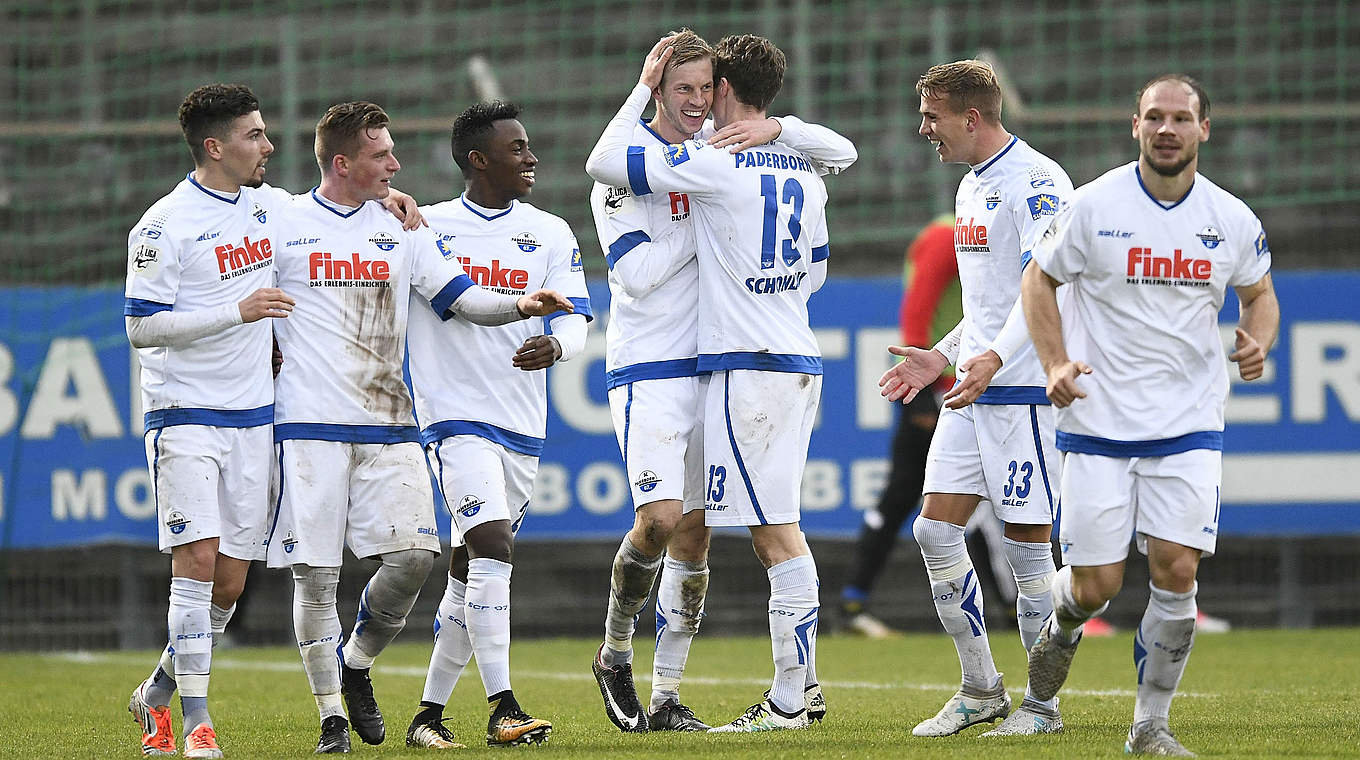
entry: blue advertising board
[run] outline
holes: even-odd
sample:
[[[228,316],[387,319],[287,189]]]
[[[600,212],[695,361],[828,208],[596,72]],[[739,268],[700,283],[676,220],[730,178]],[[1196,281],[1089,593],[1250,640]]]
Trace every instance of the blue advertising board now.
[[[144,458],[135,359],[123,333],[120,288],[10,288],[0,291],[0,548],[64,546],[110,540],[155,543],[155,508]],[[1301,535],[1360,532],[1360,308],[1360,272],[1292,273],[1275,274],[1283,315],[1280,338],[1261,381],[1233,385],[1227,413],[1221,529],[1224,534]],[[822,402],[803,485],[803,527],[817,535],[849,535],[857,530],[864,511],[873,507],[887,476],[887,455],[896,411],[878,396],[877,379],[893,360],[884,347],[897,340],[896,317],[901,285],[895,278],[833,278],[812,300],[813,321],[826,359]],[[622,535],[632,523],[632,510],[603,388],[604,330],[609,292],[600,281],[590,287],[597,318],[584,356],[549,370],[549,432],[530,513],[519,536],[524,539]],[[1231,339],[1237,305],[1231,296],[1222,316],[1226,341]]]

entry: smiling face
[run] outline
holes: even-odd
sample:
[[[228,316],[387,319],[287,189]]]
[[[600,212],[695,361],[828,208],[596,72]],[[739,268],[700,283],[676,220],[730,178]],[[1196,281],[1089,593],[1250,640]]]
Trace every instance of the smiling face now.
[[[521,122],[516,119],[502,119],[493,123],[491,132],[485,139],[485,148],[479,151],[485,159],[484,177],[489,194],[506,206],[512,200],[529,195],[536,180],[535,171],[538,160],[530,148],[526,131]]]
[[[701,129],[712,105],[714,88],[712,59],[707,57],[702,57],[677,66],[668,67],[659,86],[652,93],[657,106],[658,119],[654,120],[658,133],[669,142],[678,143],[690,138]]]
[[[267,160],[274,151],[274,147],[265,134],[265,125],[258,110],[235,118],[223,138],[210,138],[215,144],[210,150],[228,180],[241,186],[258,187],[263,184]]]
[[[921,125],[918,132],[929,140],[934,147],[942,163],[977,163],[972,153],[975,147],[968,128],[971,116],[968,111],[960,112],[955,111],[946,98],[935,98],[922,94],[920,101],[919,111],[922,117]]]
[[[383,127],[375,129],[370,128],[361,130],[357,140],[358,147],[352,156],[343,156],[347,174],[345,180],[349,196],[360,202],[387,197],[390,191],[390,180],[402,168],[393,153],[394,142],[387,128]]]
[[[1209,120],[1200,118],[1200,106],[1198,97],[1190,86],[1180,81],[1166,80],[1153,85],[1144,92],[1139,102],[1139,113],[1133,117],[1132,134],[1139,144],[1141,163],[1162,176],[1174,177],[1187,170],[1193,172],[1197,164],[1198,146],[1209,137]]]

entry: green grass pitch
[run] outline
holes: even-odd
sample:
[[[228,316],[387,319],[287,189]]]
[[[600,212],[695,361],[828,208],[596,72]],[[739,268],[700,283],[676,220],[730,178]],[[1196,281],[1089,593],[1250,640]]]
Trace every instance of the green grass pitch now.
[[[1060,704],[1068,729],[1058,736],[981,739],[982,726],[942,740],[911,737],[913,723],[933,714],[956,687],[958,660],[944,635],[914,635],[886,642],[827,635],[819,639],[818,668],[830,709],[826,722],[805,731],[744,735],[622,735],[605,719],[589,663],[598,641],[579,639],[527,640],[512,645],[512,676],[520,702],[531,713],[554,722],[552,737],[543,747],[492,750],[485,746],[486,704],[474,663],[465,674],[446,713],[457,736],[470,747],[455,754],[470,757],[517,750],[567,758],[915,758],[1095,758],[1120,756],[1133,704],[1131,633],[1083,642]],[[1172,713],[1172,726],[1186,746],[1207,758],[1360,757],[1360,701],[1355,688],[1360,669],[1360,629],[1301,631],[1247,631],[1199,637]],[[151,668],[156,653],[0,654],[0,757],[139,758],[139,732],[125,709],[128,693]],[[310,757],[318,732],[315,710],[294,648],[222,649],[216,651],[210,703],[227,759]],[[708,638],[701,634],[693,649],[682,695],[701,718],[716,724],[735,717],[768,687],[771,670],[768,638]],[[353,737],[355,756],[422,757],[432,752],[405,748],[403,734],[421,694],[429,645],[406,644],[392,647],[373,669],[376,694],[388,722],[387,742],[372,748]],[[998,662],[1017,704],[1025,681],[1023,655],[1013,631],[992,634]],[[650,656],[645,633],[638,640],[639,681],[645,702]]]

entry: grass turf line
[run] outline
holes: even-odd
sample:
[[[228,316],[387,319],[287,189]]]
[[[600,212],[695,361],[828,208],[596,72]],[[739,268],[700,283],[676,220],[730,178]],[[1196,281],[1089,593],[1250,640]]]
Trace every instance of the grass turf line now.
[[[827,722],[806,731],[743,735],[623,735],[607,722],[588,664],[598,641],[581,639],[526,640],[513,643],[511,664],[516,693],[526,711],[553,721],[554,731],[544,751],[563,758],[785,758],[868,757],[975,758],[1120,757],[1133,703],[1132,634],[1087,640],[1082,643],[1061,706],[1068,731],[1058,736],[981,739],[982,726],[942,740],[910,737],[911,726],[936,712],[958,683],[957,658],[943,635],[915,635],[883,642],[838,636],[820,637],[817,664],[831,710]],[[1172,726],[1186,746],[1204,756],[1257,757],[1360,757],[1360,698],[1351,687],[1360,668],[1359,630],[1243,631],[1198,638],[1182,687],[1189,695],[1173,702]],[[4,654],[0,659],[0,757],[139,758],[138,730],[125,710],[127,695],[154,665],[155,651],[66,654]],[[294,648],[218,649],[210,696],[212,712],[227,758],[311,758],[318,731],[315,709]],[[681,694],[701,718],[714,725],[730,720],[761,696],[771,673],[768,638],[701,637],[695,643]],[[388,723],[388,741],[376,748],[354,741],[355,756],[428,757],[431,752],[405,748],[403,735],[420,697],[429,645],[403,644],[386,651],[373,671],[375,691]],[[468,747],[457,756],[479,756],[497,751],[485,747],[486,702],[474,662],[465,673],[446,712],[450,726]],[[1016,704],[1024,688],[1024,656],[1014,631],[995,631],[991,642]],[[644,703],[648,693],[649,636],[638,636],[637,675]]]

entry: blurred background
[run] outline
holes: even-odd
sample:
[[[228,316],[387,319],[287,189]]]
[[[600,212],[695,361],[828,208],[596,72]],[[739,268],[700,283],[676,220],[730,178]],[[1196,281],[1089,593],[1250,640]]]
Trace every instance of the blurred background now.
[[[587,152],[636,79],[643,53],[665,31],[688,25],[713,43],[728,33],[756,33],[773,39],[790,57],[784,89],[770,110],[829,125],[859,145],[859,164],[829,181],[833,279],[812,305],[827,364],[823,409],[804,486],[804,522],[820,561],[824,607],[834,608],[866,513],[872,516],[885,477],[895,412],[875,392],[897,330],[904,248],[932,217],[949,211],[962,166],[941,166],[917,130],[915,80],[930,64],[970,57],[991,60],[1003,78],[1005,125],[1064,166],[1077,185],[1137,156],[1129,131],[1135,91],[1154,74],[1182,70],[1202,80],[1212,99],[1212,141],[1201,151],[1201,171],[1251,205],[1269,234],[1285,322],[1264,381],[1232,390],[1225,457],[1224,510],[1219,555],[1202,567],[1201,605],[1241,626],[1360,625],[1360,270],[1360,11],[1344,0],[1291,3],[1195,0],[1018,1],[999,3],[754,0],[746,3],[600,0],[171,2],[158,0],[7,1],[0,4],[0,60],[0,325],[0,649],[150,647],[163,640],[168,559],[155,552],[154,512],[142,449],[136,363],[123,334],[121,311],[127,232],[145,209],[193,169],[174,114],[187,91],[210,81],[244,82],[256,91],[276,149],[267,181],[300,193],[317,184],[311,129],[327,105],[369,99],[387,109],[403,168],[395,184],[427,203],[458,195],[463,180],[449,157],[448,131],[455,114],[477,99],[498,96],[518,102],[540,165],[532,203],[569,220],[586,255],[597,315],[588,356],[551,372],[551,421],[539,484],[516,559],[516,635],[597,633],[608,592],[608,564],[632,517],[603,391],[604,266],[588,208]],[[706,632],[746,632],[764,627],[766,583],[742,533],[717,536]],[[921,562],[907,533],[875,589],[874,613],[899,628],[936,629]],[[257,567],[232,633],[242,643],[286,643],[291,637],[287,574]],[[1120,603],[1108,615],[1116,625],[1136,626],[1147,578],[1134,561]],[[443,579],[436,571],[407,632],[424,637]],[[370,569],[355,561],[340,595],[350,604]],[[1229,336],[1236,309],[1231,296],[1222,321]],[[1004,600],[988,612],[1006,618]]]

